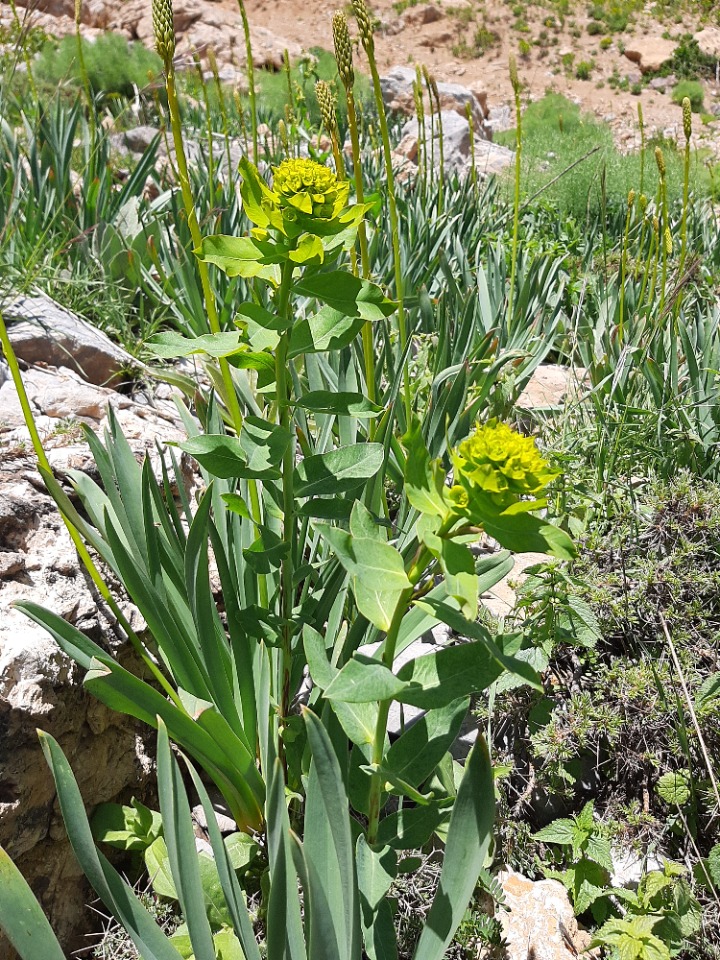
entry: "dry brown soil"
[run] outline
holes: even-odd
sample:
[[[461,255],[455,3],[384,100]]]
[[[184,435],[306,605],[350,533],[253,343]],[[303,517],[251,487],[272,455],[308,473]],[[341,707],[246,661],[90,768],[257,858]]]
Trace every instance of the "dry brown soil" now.
[[[405,27],[395,35],[391,31],[399,16],[391,0],[374,0],[373,12],[389,30],[380,30],[375,44],[381,72],[395,65],[425,64],[438,79],[486,89],[490,108],[511,103],[508,61],[512,54],[518,55],[521,39],[531,43],[531,53],[517,59],[528,98],[537,99],[550,89],[576,100],[582,108],[611,123],[620,146],[632,147],[637,137],[637,104],[641,100],[648,129],[675,135],[681,131],[681,109],[672,103],[669,90],[664,94],[645,88],[639,96],[612,89],[607,82],[614,72],[639,81],[639,68],[622,54],[623,45],[630,46],[634,37],[660,37],[666,29],[674,37],[701,29],[700,19],[692,14],[692,4],[681,22],[657,19],[650,11],[638,16],[626,32],[612,35],[612,45],[603,51],[600,42],[604,34],[589,35],[587,4],[580,0],[562,25],[548,4],[524,2],[528,32],[518,32],[511,6],[518,0],[436,0],[442,16],[432,23],[417,23],[422,1],[404,12]],[[339,0],[245,0],[250,20],[302,45],[306,49],[317,46],[332,49],[331,18]],[[463,41],[469,46],[477,29],[482,26],[497,34],[497,43],[480,57],[464,56],[458,53]],[[562,63],[563,54],[573,53],[575,65],[583,60],[594,64],[590,80],[578,80]],[[706,128],[698,121],[693,125],[710,147],[720,147],[719,123]],[[705,109],[720,102],[720,89],[713,84],[706,84]],[[545,33],[544,47],[533,44]],[[225,5],[234,6],[237,0],[219,0]],[[555,24],[544,22],[554,16]]]

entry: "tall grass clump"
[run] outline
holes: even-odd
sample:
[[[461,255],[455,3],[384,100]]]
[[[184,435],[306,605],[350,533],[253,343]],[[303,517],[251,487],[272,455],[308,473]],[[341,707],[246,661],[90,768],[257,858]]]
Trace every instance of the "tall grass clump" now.
[[[136,88],[143,89],[153,80],[160,77],[162,70],[162,62],[157,55],[138,42],[129,42],[122,35],[107,33],[92,41],[83,38],[78,42],[77,37],[65,37],[58,43],[51,40],[47,41],[34,65],[34,74],[38,82],[53,88],[64,84],[71,88],[73,84],[84,87],[85,79],[93,96],[132,98]]]

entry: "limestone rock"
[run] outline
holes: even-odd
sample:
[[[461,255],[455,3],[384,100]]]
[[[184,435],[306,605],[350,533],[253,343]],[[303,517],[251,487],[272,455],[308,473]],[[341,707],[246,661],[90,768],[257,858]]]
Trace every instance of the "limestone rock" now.
[[[701,52],[707,56],[713,57],[720,62],[720,26],[708,26],[695,35],[695,39]]]
[[[582,368],[573,368],[558,364],[541,364],[534,371],[527,385],[518,399],[517,406],[529,410],[560,405],[569,394],[577,393],[586,376],[586,371]]]
[[[505,895],[507,909],[501,908],[496,914],[503,928],[503,934],[508,944],[505,955],[506,960],[527,960],[531,957],[535,960],[576,960],[578,955],[587,949],[591,939],[589,934],[579,929],[567,892],[560,882],[553,880],[532,881],[510,869],[498,875]],[[589,959],[597,954],[592,952],[582,954]]]
[[[136,368],[140,365],[132,356],[112,342],[106,335],[44,294],[20,296],[3,306],[3,312],[12,345],[19,359],[29,363],[41,362],[58,367],[66,367],[75,371],[89,384],[103,385],[116,381],[123,369]]]
[[[486,96],[479,96],[471,89],[458,84],[441,82],[437,84],[442,112],[453,111],[465,118],[468,103],[472,113],[476,134],[479,138],[484,136],[484,123],[487,113]],[[416,75],[415,69],[404,66],[396,66],[380,79],[384,102],[389,109],[410,116],[415,113],[414,86]],[[426,113],[430,113],[430,105],[425,90]]]
[[[463,177],[470,175],[473,157],[469,123],[465,117],[453,111],[445,110],[439,115],[443,133],[443,146],[446,172],[450,173],[454,172]],[[513,162],[514,154],[511,150],[475,136],[474,150],[475,168],[481,178],[498,173]],[[412,174],[409,164],[417,165],[419,158],[419,125],[417,119],[413,118],[406,123],[402,130],[402,138],[395,151],[401,175],[409,179]],[[436,116],[434,145],[431,149],[428,145],[428,153],[434,158],[435,166],[439,165],[439,130]],[[425,133],[429,142],[429,125],[426,121]]]
[[[658,71],[673,56],[676,46],[675,41],[657,37],[636,37],[629,41],[624,53],[627,58],[638,65],[642,74]]]

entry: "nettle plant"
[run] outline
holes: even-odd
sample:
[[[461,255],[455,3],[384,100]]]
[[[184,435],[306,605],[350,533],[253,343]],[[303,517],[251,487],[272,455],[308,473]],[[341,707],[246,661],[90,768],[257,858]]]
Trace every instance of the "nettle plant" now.
[[[149,458],[140,466],[112,415],[104,441],[87,431],[100,482],[76,472],[71,478],[82,512],[55,481],[39,445],[40,469],[98,584],[105,584],[87,549],[99,556],[146,620],[147,632],[135,636],[107,590],[121,626],[142,659],[136,674],[57,615],[29,602],[21,605],[85,671],[85,687],[106,704],[158,728],[158,794],[168,870],[185,926],[169,938],[95,845],[75,779],[59,746],[47,733],[41,736],[74,852],[98,894],[147,960],[226,957],[349,960],[398,956],[389,891],[408,851],[443,840],[444,860],[436,894],[415,948],[415,960],[441,959],[463,917],[491,850],[494,809],[493,770],[482,734],[462,767],[450,753],[474,695],[489,689],[504,673],[540,689],[538,676],[520,656],[517,636],[493,638],[476,620],[479,596],[511,570],[511,551],[542,551],[564,559],[574,555],[571,539],[543,517],[545,487],[557,475],[530,440],[498,421],[475,425],[483,399],[469,399],[462,371],[437,400],[444,430],[407,416],[398,402],[408,350],[397,356],[388,328],[396,305],[377,284],[352,272],[354,243],[372,205],[350,202],[349,184],[315,161],[289,158],[273,170],[270,184],[247,159],[241,162],[243,208],[253,227],[246,237],[207,236],[196,247],[206,296],[209,265],[248,283],[253,297],[236,305],[236,330],[220,331],[208,306],[210,333],[190,340],[172,332],[157,336],[154,349],[161,357],[197,356],[216,390],[195,397],[195,418],[180,404],[189,436],[180,448],[196,459],[205,486],[196,499],[187,496],[174,450],[162,454],[159,483]],[[63,954],[18,870],[1,855],[0,922],[25,960],[51,960]],[[255,839],[264,863],[260,908],[252,912],[232,855],[222,841],[200,770],[219,787],[241,832]],[[218,880],[209,898],[195,845],[186,780],[205,807]],[[441,622],[463,639],[396,665],[399,654]],[[421,711],[391,742],[387,723],[394,703]],[[168,70],[172,19],[156,18]],[[487,533],[504,549],[480,555],[472,546]],[[22,384],[1,323],[4,347],[22,399]],[[369,344],[377,354],[377,367],[367,364]]]

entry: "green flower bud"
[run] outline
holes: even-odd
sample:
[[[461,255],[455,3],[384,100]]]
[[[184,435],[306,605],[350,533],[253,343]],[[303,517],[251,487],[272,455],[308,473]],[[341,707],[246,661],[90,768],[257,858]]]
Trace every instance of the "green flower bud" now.
[[[664,179],[666,175],[666,166],[662,149],[659,147],[655,147],[655,156],[656,162],[661,179]]]
[[[352,0],[352,4],[357,23],[361,41],[366,52],[371,54],[374,49],[374,34],[373,19],[367,6],[364,0]]]
[[[156,50],[166,66],[171,63],[175,52],[175,35],[174,30],[172,0],[152,0],[152,16]]]
[[[690,99],[688,97],[684,97],[682,101],[683,123],[684,134],[687,142],[691,139],[692,131],[692,112]]]
[[[521,85],[519,77],[516,58],[512,55],[509,61],[509,71],[511,84],[516,98],[521,93]]]
[[[323,125],[328,134],[332,135],[336,129],[337,123],[335,107],[335,98],[328,83],[322,80],[318,80],[315,86],[316,97],[320,111]]]
[[[630,189],[629,193],[628,194],[628,205],[631,209],[634,204],[636,195],[634,189]]]
[[[660,224],[658,216],[653,216],[652,221],[652,225],[653,231],[656,235],[659,234],[659,230]]]
[[[349,33],[347,20],[344,14],[339,11],[333,15],[332,22],[333,39],[338,72],[345,87],[348,91],[354,86],[354,75],[352,45]]]
[[[646,195],[641,193],[638,200],[640,209],[643,214],[647,207],[648,203],[648,199]]]
[[[671,232],[669,227],[666,227],[664,233],[664,244],[665,252],[668,256],[672,254],[673,248],[673,241]]]

